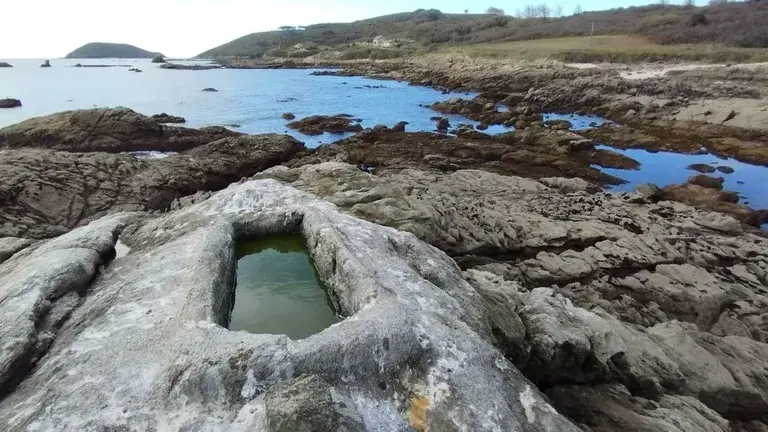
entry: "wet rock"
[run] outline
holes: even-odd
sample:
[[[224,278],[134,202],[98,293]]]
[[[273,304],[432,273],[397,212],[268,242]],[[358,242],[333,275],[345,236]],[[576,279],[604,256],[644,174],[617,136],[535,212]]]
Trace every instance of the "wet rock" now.
[[[762,217],[759,212],[738,203],[740,199],[738,193],[724,191],[689,183],[678,185],[670,185],[662,189],[662,199],[677,201],[700,209],[706,211],[717,212],[729,215],[739,221],[749,225],[758,226],[762,223]]]
[[[446,118],[440,118],[437,122],[437,127],[436,125],[437,130],[444,131],[448,130],[449,126],[450,128],[450,123],[448,119]]]
[[[21,101],[17,99],[8,98],[6,99],[0,99],[0,109],[5,108],[12,108],[21,107],[22,105]]]
[[[733,167],[727,166],[722,165],[717,167],[716,166],[716,170],[722,173],[727,174],[731,174],[735,172],[735,169],[731,168]]]
[[[150,117],[154,120],[159,123],[167,124],[176,123],[176,124],[181,123],[187,123],[184,117],[170,115],[166,113],[162,113],[160,114],[156,114]]]
[[[297,121],[292,122],[287,125],[289,128],[297,130],[302,133],[308,135],[320,135],[326,132],[333,134],[340,134],[352,132],[359,132],[363,130],[362,126],[349,117],[336,115],[338,116],[310,116]]]
[[[294,114],[290,113],[283,113],[281,117],[285,120],[293,120],[297,117]]]
[[[152,58],[151,63],[156,64],[161,64],[166,63],[166,62],[165,58],[161,55],[156,55]]]
[[[56,299],[57,287],[32,292],[34,288],[67,281],[53,272],[62,265],[84,264],[75,283],[65,284],[67,290],[81,288],[80,301],[65,315],[57,314],[57,331],[53,333],[43,361],[25,374],[11,375],[22,383],[0,401],[0,423],[13,430],[29,427],[75,429],[84,424],[95,429],[139,426],[143,429],[173,429],[322,430],[379,430],[396,431],[461,429],[488,430],[576,431],[580,430],[551,407],[541,393],[495,348],[487,306],[448,256],[409,234],[351,217],[325,201],[269,179],[236,184],[202,202],[163,216],[130,223],[109,218],[38,246],[38,255],[17,256],[0,265],[0,275],[36,267],[33,259],[44,260],[34,284],[4,276],[0,293],[34,293],[0,303],[0,317],[7,317],[0,332],[24,336],[35,333],[36,308],[46,304],[37,298]],[[316,268],[343,316],[350,317],[305,340],[291,340],[284,336],[227,331],[236,264],[234,251],[236,238],[295,231],[303,233]],[[98,249],[108,253],[118,238],[131,249],[129,254],[116,260],[93,281],[88,277],[99,262]],[[23,347],[3,354],[13,360],[26,357],[33,348]],[[489,418],[487,404],[496,407]]]
[[[76,152],[124,152],[146,150],[169,151],[184,151],[226,137],[240,135],[222,128],[203,128],[199,130],[161,125],[155,120],[126,108],[99,108],[93,109],[68,111],[31,119],[0,129],[0,147],[15,148],[31,147]]]
[[[376,125],[371,129],[373,133],[381,133],[386,132],[390,130],[389,127],[383,124],[379,124],[377,125]]]
[[[0,236],[21,236],[31,238],[44,238],[62,234],[97,217],[117,211],[152,210],[165,211],[175,199],[203,190],[219,190],[244,177],[288,160],[304,148],[302,144],[290,137],[278,135],[256,135],[221,138],[195,148],[186,153],[159,159],[138,159],[128,154],[88,153],[76,153],[23,148],[0,152],[0,196],[5,197],[0,204]]]
[[[6,62],[0,62],[0,68],[11,68],[14,67],[10,64]]]
[[[687,169],[697,171],[701,173],[714,173],[716,170],[716,168],[710,165],[706,164],[692,164],[687,167]]]
[[[549,120],[545,122],[544,121],[544,125],[549,127],[554,130],[568,130],[572,128],[572,125],[570,121],[566,120]]]
[[[490,127],[486,124],[482,124],[482,123],[478,125],[477,124],[476,129],[479,130],[483,131],[488,129]]]
[[[356,164],[362,161],[394,169],[438,167],[433,164],[439,160],[440,169],[486,169],[490,171],[535,178],[550,177],[579,177],[595,184],[620,184],[623,180],[604,174],[592,166],[597,165],[632,169],[638,166],[637,162],[620,154],[602,150],[580,151],[570,152],[564,149],[573,142],[575,147],[586,149],[592,145],[579,136],[566,131],[541,130],[537,131],[516,131],[495,136],[491,136],[478,131],[457,131],[457,138],[430,133],[386,134],[382,135],[362,134],[335,142],[333,146],[318,151],[290,162],[291,167],[333,160]],[[426,155],[437,155],[436,159],[425,160]]]
[[[140,73],[142,72],[142,70],[137,68],[132,68],[128,69],[129,72],[133,72]]]
[[[49,60],[45,60],[43,64],[41,64],[40,68],[50,68],[51,66],[50,62]]]
[[[206,92],[218,92],[218,90],[214,88],[205,88],[201,91]]]
[[[406,125],[410,124],[409,123],[404,121],[401,121],[396,124],[391,128],[393,132],[405,132],[406,130]]]
[[[698,175],[689,178],[688,183],[704,187],[713,189],[722,190],[725,179],[721,177],[712,177],[704,175]]]

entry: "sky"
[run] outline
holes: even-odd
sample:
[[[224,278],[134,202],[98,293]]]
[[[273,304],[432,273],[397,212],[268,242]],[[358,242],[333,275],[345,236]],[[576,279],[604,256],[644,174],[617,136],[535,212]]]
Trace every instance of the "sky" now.
[[[420,8],[437,8],[444,12],[461,13],[467,8],[472,13],[480,13],[489,6],[502,8],[509,14],[529,3],[541,3],[536,0],[529,1],[489,0],[488,4],[482,4],[474,0],[357,0],[133,0],[126,2],[116,2],[109,0],[1,0],[2,22],[0,26],[0,59],[27,58],[58,58],[89,42],[104,42],[125,43],[172,57],[190,57],[249,33],[272,30],[283,25],[304,25],[326,22],[346,22],[393,13],[411,11]],[[645,4],[650,1],[624,0],[583,0],[580,4],[584,10],[596,10]],[[567,14],[579,2],[561,1]],[[547,0],[551,6],[558,4],[558,0]]]

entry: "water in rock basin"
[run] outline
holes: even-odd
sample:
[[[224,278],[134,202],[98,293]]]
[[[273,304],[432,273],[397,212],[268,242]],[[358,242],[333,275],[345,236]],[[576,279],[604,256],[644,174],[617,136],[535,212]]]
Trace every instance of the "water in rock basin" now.
[[[243,330],[253,333],[284,334],[293,339],[301,339],[317,333],[339,321],[330,304],[324,284],[318,277],[307,251],[303,238],[299,236],[275,236],[248,241],[238,245],[237,286],[235,294],[235,301],[229,325],[230,330]]]

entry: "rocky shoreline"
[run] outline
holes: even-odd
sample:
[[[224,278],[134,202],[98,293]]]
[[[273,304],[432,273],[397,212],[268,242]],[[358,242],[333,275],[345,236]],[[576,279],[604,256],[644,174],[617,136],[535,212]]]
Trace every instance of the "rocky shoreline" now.
[[[0,426],[8,430],[31,428],[93,430],[124,428],[356,431],[499,430],[553,431],[768,431],[768,234],[758,228],[768,213],[743,206],[716,178],[692,176],[688,183],[666,187],[642,186],[630,193],[603,193],[600,187],[622,182],[595,167],[637,168],[637,161],[595,145],[604,141],[621,148],[715,153],[756,164],[768,164],[765,130],[669,119],[690,100],[736,94],[751,98],[752,86],[704,81],[687,84],[668,79],[631,83],[614,72],[528,65],[515,69],[411,61],[355,64],[335,73],[379,76],[449,89],[480,91],[478,98],[453,100],[432,106],[437,112],[464,115],[485,125],[511,124],[518,130],[494,136],[462,125],[446,133],[406,132],[406,122],[364,130],[349,114],[298,119],[291,127],[310,133],[336,132],[356,135],[311,150],[286,135],[243,135],[219,127],[192,129],[163,124],[180,119],[165,113],[148,117],[124,108],[71,111],[29,120],[0,130]],[[305,340],[226,330],[234,298],[235,244],[242,239],[281,233],[303,234],[313,261],[343,321]],[[574,133],[565,122],[543,122],[542,113],[562,110],[592,112],[620,122]],[[162,159],[138,159],[130,151],[178,152]]]

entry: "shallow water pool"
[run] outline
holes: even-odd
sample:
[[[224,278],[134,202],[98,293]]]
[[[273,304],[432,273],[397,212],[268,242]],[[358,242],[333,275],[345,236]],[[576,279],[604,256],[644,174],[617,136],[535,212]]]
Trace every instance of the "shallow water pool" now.
[[[760,209],[768,208],[768,167],[746,164],[730,158],[720,158],[712,154],[694,155],[666,152],[650,152],[639,149],[618,149],[607,146],[597,146],[597,148],[614,151],[636,160],[641,163],[640,170],[628,170],[600,168],[603,172],[626,180],[628,183],[610,188],[619,191],[631,191],[637,186],[644,183],[654,183],[661,187],[673,184],[687,182],[688,178],[701,173],[686,168],[694,164],[706,164],[714,167],[721,166],[727,166],[736,170],[731,174],[717,172],[707,175],[725,178],[724,190],[739,192],[742,198],[741,203]]]
[[[252,240],[240,243],[237,247],[237,281],[234,306],[230,319],[229,329],[234,331],[243,330],[252,333],[284,334],[293,339],[302,339],[317,333],[339,321],[333,310],[325,285],[319,278],[306,248],[304,240],[301,236],[276,236]]]

